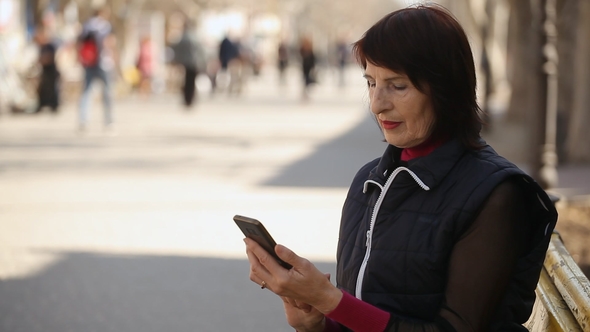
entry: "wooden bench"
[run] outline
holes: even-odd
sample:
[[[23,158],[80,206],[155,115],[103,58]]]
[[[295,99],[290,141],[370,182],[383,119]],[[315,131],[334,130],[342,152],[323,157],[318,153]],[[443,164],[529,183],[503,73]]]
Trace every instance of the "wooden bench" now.
[[[537,296],[531,316],[525,325],[530,331],[537,332],[545,331],[549,332],[556,331],[590,331],[590,281],[583,273],[565,247],[559,233],[553,232],[536,291]]]

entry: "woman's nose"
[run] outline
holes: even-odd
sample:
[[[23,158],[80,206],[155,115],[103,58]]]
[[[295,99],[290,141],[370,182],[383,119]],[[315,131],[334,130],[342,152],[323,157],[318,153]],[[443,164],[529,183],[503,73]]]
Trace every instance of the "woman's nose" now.
[[[378,114],[383,112],[391,108],[391,103],[386,96],[382,88],[375,88],[370,97],[370,104],[371,112],[377,115]]]

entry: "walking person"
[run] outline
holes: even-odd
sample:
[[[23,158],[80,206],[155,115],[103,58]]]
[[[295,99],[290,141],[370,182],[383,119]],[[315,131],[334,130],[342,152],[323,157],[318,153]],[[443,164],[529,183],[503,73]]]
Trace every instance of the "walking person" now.
[[[303,81],[302,100],[306,102],[309,98],[309,96],[311,85],[317,82],[316,73],[316,57],[314,52],[312,40],[308,37],[303,37],[300,44],[300,48],[301,66],[303,77]]]
[[[59,105],[60,83],[61,75],[57,67],[56,60],[57,44],[51,40],[46,28],[40,27],[35,37],[35,41],[39,46],[39,63],[41,66],[41,74],[37,90],[38,98],[38,104],[35,113],[39,113],[43,107],[50,107],[52,114],[57,114]]]
[[[102,94],[102,99],[104,111],[104,127],[107,131],[112,129],[113,120],[112,107],[111,74],[116,65],[115,54],[116,39],[112,33],[112,27],[109,21],[110,11],[106,5],[96,10],[93,16],[84,25],[78,40],[78,49],[79,59],[84,69],[84,84],[79,106],[79,129],[82,133],[87,129],[88,119],[88,111],[91,87],[93,82],[97,80],[101,81],[103,85]]]
[[[281,41],[278,46],[277,53],[277,63],[279,74],[279,82],[281,86],[286,84],[285,83],[286,79],[285,77],[285,73],[288,66],[289,60],[289,51],[286,42],[282,41]]]
[[[155,59],[154,48],[150,36],[143,36],[140,41],[139,50],[137,59],[136,64],[137,69],[140,75],[140,77],[138,85],[138,89],[141,94],[148,96],[152,93],[152,80],[154,71],[155,63]]]
[[[184,80],[182,88],[182,93],[184,105],[188,108],[192,106],[198,94],[196,83],[196,79],[200,72],[206,70],[207,64],[206,56],[203,47],[197,39],[194,33],[193,24],[186,22],[180,40],[173,46],[174,54],[174,62],[182,66],[184,70]]]
[[[231,61],[239,57],[240,53],[238,44],[230,38],[229,34],[226,34],[220,43],[219,48],[219,53],[218,55],[222,71],[227,70],[229,65]]]
[[[531,177],[497,153],[480,136],[481,125],[480,110],[476,100],[476,78],[473,58],[468,39],[460,25],[450,13],[438,5],[417,5],[388,14],[374,25],[354,44],[353,53],[364,71],[371,110],[388,145],[382,157],[369,162],[354,177],[344,204],[338,237],[336,286],[308,260],[281,245],[275,247],[276,254],[293,268],[285,269],[252,239],[245,238],[251,281],[281,296],[288,324],[300,332],[325,331],[403,332],[408,331],[528,331],[523,325],[529,317],[535,300],[535,291],[551,235],[557,220],[557,212],[548,195]]]
[[[245,80],[245,76],[246,63],[248,62],[248,58],[249,52],[247,52],[247,47],[243,44],[241,40],[237,39],[232,42],[238,54],[230,60],[227,65],[227,71],[229,74],[229,83],[227,87],[227,91],[230,96],[237,96],[241,94],[244,86]]]
[[[336,64],[338,71],[338,83],[339,87],[344,87],[346,84],[346,68],[350,54],[349,46],[344,38],[340,38],[337,42],[335,46],[336,58]]]
[[[216,83],[217,88],[224,89],[229,89],[234,83],[231,82],[233,73],[235,78],[236,69],[239,69],[235,62],[240,62],[240,51],[239,46],[227,33],[219,44],[218,56],[220,68],[217,74]]]

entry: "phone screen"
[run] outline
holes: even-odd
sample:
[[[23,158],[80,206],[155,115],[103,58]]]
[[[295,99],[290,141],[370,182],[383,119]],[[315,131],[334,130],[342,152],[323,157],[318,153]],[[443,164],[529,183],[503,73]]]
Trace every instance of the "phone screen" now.
[[[276,254],[274,249],[276,245],[276,243],[270,235],[264,226],[261,222],[255,219],[238,215],[235,215],[233,219],[242,231],[246,237],[251,238],[264,248],[269,254],[275,258],[280,265],[287,269],[291,269],[293,267],[291,265],[281,260]]]

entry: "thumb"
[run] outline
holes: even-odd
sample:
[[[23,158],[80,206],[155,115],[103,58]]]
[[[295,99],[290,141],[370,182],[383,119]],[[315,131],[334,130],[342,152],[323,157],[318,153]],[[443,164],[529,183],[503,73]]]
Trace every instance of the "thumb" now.
[[[300,262],[301,258],[291,250],[284,246],[279,244],[277,244],[275,248],[275,251],[279,258],[287,263],[292,264],[290,265],[296,266]]]

